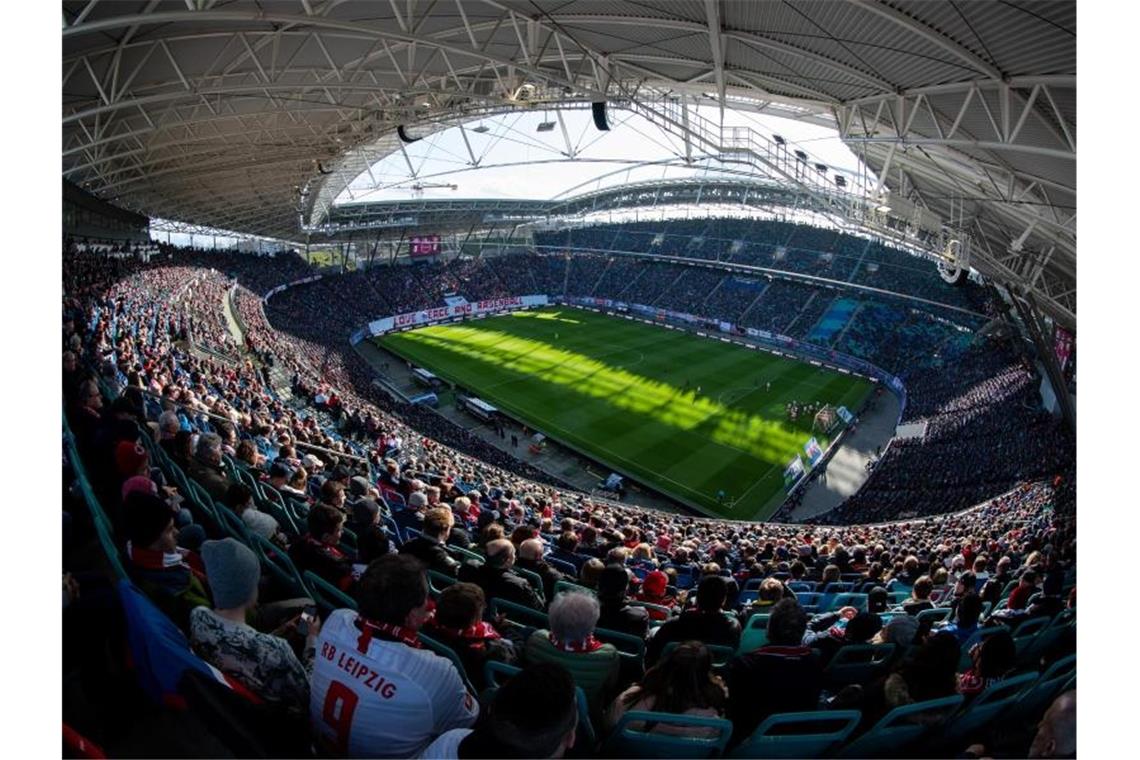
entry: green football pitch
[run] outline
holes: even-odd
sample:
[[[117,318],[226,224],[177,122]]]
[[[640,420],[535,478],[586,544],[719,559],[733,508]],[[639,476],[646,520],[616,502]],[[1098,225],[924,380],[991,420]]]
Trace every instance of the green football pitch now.
[[[551,307],[465,322],[427,327],[377,338],[380,346],[461,386],[539,431],[663,492],[718,516],[746,520],[766,520],[783,500],[783,469],[812,435],[810,414],[790,424],[784,411],[788,401],[858,407],[872,386],[869,381],[717,340],[569,307]],[[816,435],[821,447],[827,448],[826,436]]]

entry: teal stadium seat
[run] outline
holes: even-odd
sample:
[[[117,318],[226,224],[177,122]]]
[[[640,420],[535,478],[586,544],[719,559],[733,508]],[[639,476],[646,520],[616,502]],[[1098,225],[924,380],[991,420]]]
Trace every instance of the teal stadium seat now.
[[[958,672],[964,672],[974,664],[970,653],[972,648],[982,642],[989,637],[1004,632],[1008,632],[1008,628],[1002,625],[995,625],[981,628],[974,632],[964,644],[960,647],[960,657],[958,667]]]
[[[740,642],[737,649],[737,654],[744,654],[755,650],[767,644],[767,628],[770,615],[766,613],[755,613],[749,617],[742,630]]]
[[[1030,656],[1035,648],[1035,644],[1041,633],[1046,630],[1051,622],[1051,618],[1047,616],[1039,616],[1022,621],[1014,631],[1013,639],[1017,655],[1017,660],[1019,664],[1023,663],[1028,664]]]
[[[829,609],[820,611],[836,611],[848,606],[853,607],[860,611],[866,611],[868,602],[868,595],[864,593],[841,592],[834,595],[831,599]]]
[[[765,719],[748,739],[738,746],[729,756],[735,758],[802,758],[826,756],[848,738],[861,721],[861,713],[857,710],[821,711],[774,714]]]
[[[825,670],[825,678],[831,685],[840,686],[850,684],[865,684],[885,673],[893,661],[897,647],[892,643],[879,644],[845,645],[838,649],[832,657]]]
[[[731,647],[720,645],[705,644],[704,646],[710,653],[714,667],[725,666],[736,654],[736,650]],[[661,659],[665,659],[666,656],[677,648],[681,642],[674,641],[666,644],[661,653]]]
[[[907,749],[924,736],[938,727],[954,713],[965,702],[961,694],[902,706],[892,710],[870,729],[840,750],[839,757],[850,758],[862,758],[907,756]]]
[[[338,609],[345,609],[358,610],[358,603],[353,598],[311,571],[306,571],[303,576],[315,602],[320,609],[322,619],[327,618],[330,613]]]
[[[296,597],[312,597],[301,575],[286,552],[258,534],[251,534],[252,540],[251,546],[256,552],[265,568],[269,570],[270,575],[282,588],[287,596]]]
[[[936,608],[921,611],[917,617],[918,622],[921,624],[928,622],[935,623],[945,620],[949,617],[952,610],[950,608],[934,607]]]
[[[436,654],[449,660],[455,667],[465,686],[472,696],[478,697],[478,695],[466,672],[464,665],[454,650],[445,644],[420,631],[419,635],[419,639],[423,646]]]
[[[588,705],[585,694],[581,687],[575,686],[578,717],[577,734],[575,746],[572,751],[572,756],[587,757],[592,756],[597,745],[597,735],[590,719]],[[481,696],[481,700],[484,706],[489,705],[496,689],[512,676],[522,671],[520,667],[489,659],[484,666],[484,679],[487,687]]]
[[[1002,713],[1010,707],[1026,689],[1038,680],[1037,673],[1026,673],[1007,678],[992,684],[977,696],[946,724],[938,743],[956,751],[960,750],[973,741]]]
[[[1003,715],[1003,720],[1015,723],[1031,723],[1038,720],[1054,699],[1060,694],[1071,679],[1075,676],[1076,664],[1076,655],[1069,655],[1052,664],[1033,684],[1022,692],[1017,700],[1010,708],[1009,712]]]
[[[501,613],[509,621],[525,629],[527,637],[532,631],[540,629],[549,630],[549,618],[547,613],[503,599],[493,598],[487,602],[487,614],[492,620]]]
[[[603,754],[612,757],[666,758],[708,758],[721,756],[730,740],[732,732],[732,723],[724,719],[645,711],[629,711],[623,715],[603,747]],[[664,726],[701,729],[702,736],[684,736],[646,731],[647,726],[659,727]]]

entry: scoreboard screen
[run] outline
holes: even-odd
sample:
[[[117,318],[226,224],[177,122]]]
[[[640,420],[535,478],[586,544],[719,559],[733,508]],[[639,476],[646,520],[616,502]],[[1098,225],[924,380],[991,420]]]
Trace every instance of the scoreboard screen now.
[[[411,247],[410,251],[412,256],[427,256],[436,255],[441,252],[441,237],[438,235],[429,235],[427,236],[415,236],[411,238]]]

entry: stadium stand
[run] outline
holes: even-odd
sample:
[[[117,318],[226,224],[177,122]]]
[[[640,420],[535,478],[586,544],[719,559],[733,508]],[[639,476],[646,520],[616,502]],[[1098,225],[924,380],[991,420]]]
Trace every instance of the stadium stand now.
[[[369,368],[347,345],[348,334],[376,315],[437,304],[444,291],[475,298],[531,291],[611,297],[710,314],[723,304],[708,293],[730,291],[724,271],[593,255],[526,255],[367,270],[291,287],[263,303],[260,294],[309,274],[301,260],[162,250],[147,258],[65,246],[63,307],[65,722],[76,735],[111,754],[286,755],[332,753],[448,756],[541,747],[574,755],[752,756],[752,752],[954,756],[973,743],[1024,753],[1043,714],[1061,722],[1075,679],[1075,484],[1070,445],[1051,422],[1024,408],[1033,377],[1008,344],[975,340],[943,365],[933,349],[949,342],[943,323],[892,303],[862,302],[837,346],[908,368],[908,415],[929,420],[926,440],[893,443],[861,492],[816,526],[698,519],[591,498],[500,452],[431,412],[396,402],[373,387]],[[755,321],[806,336],[837,296],[832,290],[776,279],[741,308],[751,290],[723,302]],[[439,546],[474,586],[422,569],[401,546]],[[786,248],[850,249],[834,232],[777,228]],[[589,231],[587,242],[651,247],[651,231],[623,227]],[[562,579],[543,578],[528,542],[553,555]],[[694,221],[668,245],[687,253],[706,228]],[[876,314],[907,335],[901,347],[875,330]],[[227,298],[244,329],[244,345],[233,339],[225,317]],[[735,632],[728,648],[718,639],[687,641],[719,627]],[[425,532],[424,517],[437,505],[453,509],[453,525],[434,517]],[[521,667],[521,673],[479,674],[479,662]],[[651,623],[635,604],[647,598],[673,603],[649,607],[662,618]],[[655,631],[679,632],[678,646],[653,646]],[[901,265],[882,253],[877,283]],[[908,603],[930,580],[930,608]],[[1025,586],[1003,606],[978,597],[998,595]],[[511,713],[535,736],[511,735]],[[763,706],[742,696],[766,686]],[[1009,658],[987,642],[1008,637]],[[492,704],[493,721],[473,723]],[[693,688],[664,689],[675,678]]]

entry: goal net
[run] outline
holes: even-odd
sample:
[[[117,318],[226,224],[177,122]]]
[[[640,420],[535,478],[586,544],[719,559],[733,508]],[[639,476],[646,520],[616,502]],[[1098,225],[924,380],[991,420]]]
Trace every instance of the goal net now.
[[[827,404],[817,412],[813,420],[813,432],[820,431],[828,433],[838,424],[839,418],[834,407]]]

